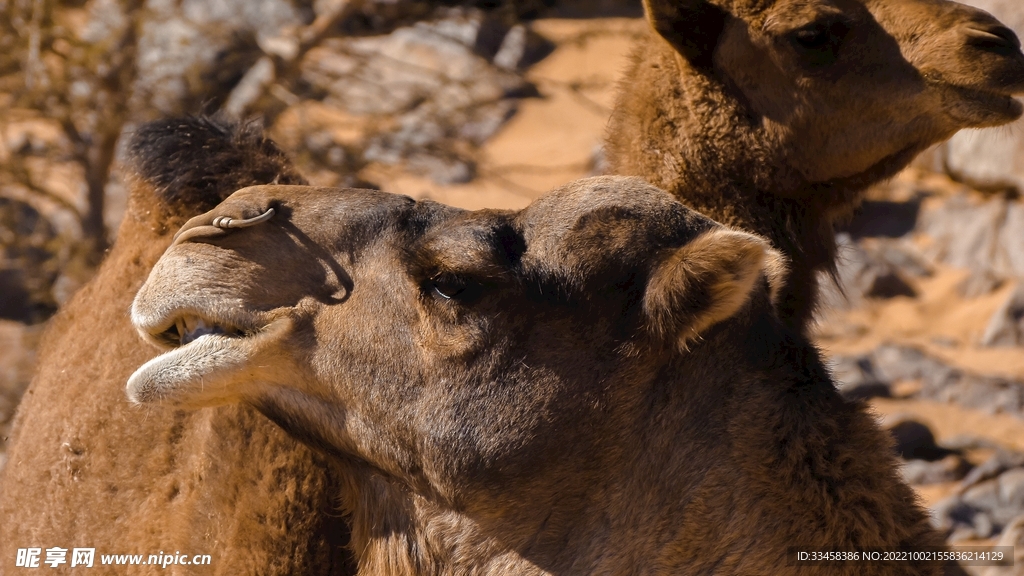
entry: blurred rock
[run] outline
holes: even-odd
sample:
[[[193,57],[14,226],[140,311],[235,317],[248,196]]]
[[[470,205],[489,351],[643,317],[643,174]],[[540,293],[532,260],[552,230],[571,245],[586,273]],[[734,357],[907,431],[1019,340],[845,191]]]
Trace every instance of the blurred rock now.
[[[981,339],[981,344],[985,346],[1019,346],[1024,345],[1024,284],[1021,284],[1009,295],[1007,299],[993,315]]]
[[[952,454],[952,451],[938,446],[933,433],[927,425],[907,415],[895,415],[885,419],[882,425],[883,429],[887,430],[893,438],[895,452],[903,459],[925,461],[930,462],[940,460]]]
[[[386,125],[368,140],[363,156],[366,161],[393,164],[403,163],[411,170],[422,173],[443,184],[460,183],[472,178],[476,167],[463,151],[478,146],[492,136],[515,111],[515,97],[531,93],[533,89],[515,70],[526,57],[529,32],[523,25],[504,27],[489,14],[478,10],[451,10],[446,18],[400,28],[385,36],[350,39],[332,39],[310,52],[303,64],[303,78],[314,90],[325,93],[324,102],[353,114],[388,117]],[[511,42],[522,44],[515,53],[506,44]],[[501,58],[493,64],[487,57]]]
[[[148,0],[138,47],[138,74],[134,88],[134,109],[155,109],[164,115],[199,112],[201,108],[212,111],[220,107],[232,89],[282,33],[311,21],[313,12],[286,0],[186,0],[179,2],[168,0]]]
[[[1002,198],[994,198],[983,202],[975,201],[962,193],[950,198],[937,207],[922,213],[917,231],[929,235],[934,241],[925,253],[928,258],[956,267],[970,269],[982,267],[998,277],[1009,277],[1024,276],[1024,204]]]
[[[843,397],[849,400],[865,400],[875,397],[891,397],[890,383],[881,380],[874,370],[873,364],[867,357],[847,357],[836,357],[831,359],[832,374],[835,378],[838,390]]]
[[[858,382],[876,382],[890,385],[898,381],[918,381],[922,386],[913,396],[947,402],[952,402],[966,407],[984,410],[991,413],[1005,412],[1024,418],[1024,382],[1001,377],[975,374],[952,366],[913,347],[896,344],[883,344],[867,354],[833,357],[832,362],[837,366],[846,367],[855,366],[856,370],[836,370],[836,377],[840,380],[839,389],[843,390],[848,385],[842,382],[843,377],[852,378],[855,387]]]
[[[1005,279],[1000,277],[990,270],[986,268],[976,268],[971,271],[970,275],[957,285],[957,290],[959,294],[965,298],[976,298],[990,294],[996,290],[1004,284]]]
[[[0,317],[27,323],[37,323],[47,318],[56,310],[57,304],[51,287],[68,259],[69,251],[67,240],[60,237],[49,222],[33,207],[23,202],[0,197],[0,296]]]
[[[1009,522],[1004,528],[1002,534],[996,544],[998,546],[1009,546],[1013,547],[1012,567],[989,567],[982,569],[977,573],[983,576],[1017,576],[1024,575],[1024,515],[1020,515]]]
[[[1024,512],[1024,455],[1000,451],[988,461],[970,471],[962,481],[957,494],[938,503],[933,508],[933,520],[938,528],[947,531],[950,541],[988,538],[1012,526]]]
[[[963,478],[970,469],[970,465],[962,456],[951,454],[937,461],[917,460],[909,460],[902,463],[900,469],[904,481],[913,485],[923,485],[957,481]]]
[[[997,528],[984,510],[976,507],[965,501],[959,495],[948,498],[937,503],[932,508],[932,520],[935,528],[947,534],[947,541],[954,543],[963,540],[982,539],[990,537]]]
[[[35,352],[43,329],[41,325],[31,326],[6,320],[0,320],[0,455],[6,451],[6,439],[9,435],[10,428],[17,404],[29,383],[35,367]]]
[[[995,478],[1008,470],[1021,467],[1024,467],[1024,454],[999,449],[996,453],[983,463],[972,469],[963,480],[961,490],[964,490],[978,484]]]
[[[924,258],[913,253],[912,249],[896,241],[879,241],[870,246],[854,241],[848,233],[841,233],[836,236],[839,247],[837,269],[838,286],[830,277],[824,274],[820,282],[822,289],[821,300],[825,308],[847,309],[859,306],[868,298],[886,299],[901,296],[914,297],[916,292],[908,278],[927,275],[930,271]]]
[[[972,434],[957,434],[947,438],[943,442],[943,446],[952,450],[958,451],[977,450],[995,450],[999,448],[999,444],[983,436]]]
[[[912,232],[916,226],[921,207],[922,192],[915,190],[909,193],[910,198],[905,201],[883,200],[870,199],[864,200],[855,212],[849,223],[842,227],[841,231],[848,233],[853,239],[870,238],[898,238],[903,237]],[[892,193],[897,183],[887,183]]]

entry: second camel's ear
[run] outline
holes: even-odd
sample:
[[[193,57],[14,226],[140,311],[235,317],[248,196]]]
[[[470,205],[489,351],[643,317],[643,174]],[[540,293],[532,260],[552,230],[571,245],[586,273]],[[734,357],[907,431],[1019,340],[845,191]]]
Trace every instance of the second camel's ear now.
[[[652,28],[667,41],[683,56],[694,65],[700,67],[710,67],[713,53],[725,24],[726,14],[721,8],[704,0],[643,0],[645,15]]]
[[[644,294],[643,308],[649,325],[656,336],[667,339],[675,337],[681,345],[685,346],[712,326],[735,315],[747,302],[762,276],[766,277],[774,297],[786,269],[784,261],[765,239],[755,235],[717,226],[668,255],[653,271]]]

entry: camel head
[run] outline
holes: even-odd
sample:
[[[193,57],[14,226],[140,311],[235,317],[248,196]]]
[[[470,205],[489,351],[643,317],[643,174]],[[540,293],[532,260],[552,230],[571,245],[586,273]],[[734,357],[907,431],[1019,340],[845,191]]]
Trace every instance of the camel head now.
[[[250,403],[300,439],[430,493],[465,502],[505,477],[543,471],[546,466],[587,467],[591,444],[617,437],[623,411],[639,409],[637,398],[669,360],[697,346],[710,331],[723,331],[731,318],[760,306],[772,313],[768,283],[779,271],[778,258],[761,237],[725,228],[676,202],[670,195],[635,178],[600,177],[569,184],[520,211],[468,211],[380,192],[289,186],[255,186],[237,192],[213,210],[187,222],[133,301],[132,320],[143,337],[167,351],[138,369],[126,385],[130,401],[197,408],[239,402]]]
[[[761,130],[755,141],[746,144],[774,151],[762,155],[763,161],[783,165],[806,183],[817,184],[852,178],[864,186],[906,165],[916,153],[962,129],[1003,125],[1021,116],[1022,106],[1013,96],[1024,94],[1024,60],[1017,35],[985,12],[948,0],[644,0],[645,12],[654,31],[675,51],[682,74],[698,73],[733,96],[734,117]],[[692,109],[709,117],[697,121],[708,130],[735,130],[734,119],[719,127],[722,111],[699,109],[722,105],[702,97],[697,89]]]

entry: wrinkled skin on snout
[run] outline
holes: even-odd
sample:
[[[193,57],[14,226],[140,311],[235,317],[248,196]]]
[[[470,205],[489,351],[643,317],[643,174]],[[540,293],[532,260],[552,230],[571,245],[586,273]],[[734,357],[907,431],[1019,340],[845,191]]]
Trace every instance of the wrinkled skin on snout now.
[[[861,407],[841,400],[813,346],[778,320],[773,299],[786,265],[763,238],[721,226],[636,178],[601,177],[568,184],[520,211],[468,211],[374,191],[272,186],[241,189],[212,211],[188,221],[133,301],[132,319],[142,336],[168,351],[139,368],[127,383],[127,395],[136,403],[198,408],[238,402],[252,405],[297,438],[335,457],[347,477],[341,505],[352,521],[352,548],[362,574],[785,573],[787,549],[795,542],[824,547],[941,545],[908,487],[899,480],[886,437]],[[936,570],[908,565],[875,573],[928,574]],[[269,213],[267,221],[225,230],[223,222],[256,222]]]

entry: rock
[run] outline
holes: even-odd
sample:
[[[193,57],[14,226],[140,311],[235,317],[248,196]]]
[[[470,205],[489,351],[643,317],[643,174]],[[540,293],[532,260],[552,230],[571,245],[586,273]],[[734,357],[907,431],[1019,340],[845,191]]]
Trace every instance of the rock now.
[[[970,464],[958,455],[952,454],[936,461],[918,460],[909,460],[901,463],[901,471],[904,481],[913,485],[922,485],[956,481],[962,479],[970,469]]]
[[[922,253],[911,243],[903,240],[879,240],[873,251],[875,257],[896,269],[900,275],[912,278],[923,278],[932,276],[932,267]]]
[[[831,359],[832,372],[836,380],[839,392],[849,400],[864,400],[874,397],[891,397],[889,383],[882,381],[874,371],[873,365],[870,359],[866,357],[839,357]]]
[[[303,64],[303,76],[310,83],[325,90],[327,94],[326,102],[337,106],[351,113],[383,115],[404,113],[426,102],[435,102],[440,109],[453,110],[496,100],[521,87],[523,81],[515,74],[497,70],[484,58],[475,53],[473,48],[483,15],[475,13],[435,22],[419,22],[412,26],[400,28],[385,36],[352,39],[336,38],[326,41],[322,47],[312,50]]]
[[[951,197],[939,206],[922,212],[917,230],[930,236],[934,240],[926,254],[934,260],[959,268],[972,269],[980,262],[988,262],[996,250],[998,225],[1005,211],[1005,200],[999,199],[989,202],[975,202],[962,193]],[[1005,275],[1006,270],[993,271]]]
[[[935,528],[946,533],[948,541],[955,542],[963,540],[989,538],[997,528],[984,510],[974,506],[967,502],[960,496],[953,496],[936,504],[932,509],[932,521]]]
[[[316,91],[324,92],[324,102],[352,114],[382,118],[381,128],[367,139],[363,155],[364,161],[391,164],[403,163],[407,169],[428,175],[441,184],[466,182],[474,176],[475,164],[463,151],[481,145],[503,125],[515,110],[516,97],[536,91],[515,70],[525,58],[530,31],[521,25],[503,29],[490,14],[477,10],[452,10],[442,19],[399,28],[388,35],[364,38],[333,38],[309,53],[303,63],[303,79]],[[516,54],[506,43],[522,43]],[[492,56],[502,61],[493,63],[487,59]]]
[[[0,296],[0,318],[29,323],[41,322],[55,312],[57,306],[51,287],[69,258],[70,240],[59,236],[50,222],[28,203],[0,197]]]
[[[970,483],[975,475],[973,471],[964,480],[959,493],[935,505],[933,509],[933,519],[937,527],[952,534],[950,541],[960,538],[987,538],[1013,525],[1024,512],[1024,467],[1015,467],[1003,471],[997,476]]]
[[[1019,346],[1024,345],[1024,284],[1021,284],[1010,294],[1004,303],[993,315],[981,339],[981,344],[985,346]]]
[[[9,437],[10,426],[18,403],[29,383],[35,368],[35,352],[43,329],[42,325],[30,326],[12,321],[0,320],[0,453],[6,452],[5,438]]]
[[[920,390],[913,396],[947,402],[954,402],[966,407],[979,409],[994,413],[1004,412],[1024,417],[1024,382],[1001,377],[979,375],[953,367],[913,347],[894,344],[884,344],[867,354],[835,357],[831,360],[837,368],[836,377],[840,380],[839,389],[843,390],[861,385],[882,383],[888,385],[898,381],[916,381],[921,383]],[[847,377],[851,379],[850,383],[844,382]]]
[[[987,295],[993,292],[1003,285],[1005,280],[987,268],[976,268],[971,270],[971,274],[957,285],[957,290],[960,295],[965,298],[975,298]]]
[[[1014,468],[1003,473],[998,477],[1000,510],[1004,514],[1002,519],[1006,524],[1013,519],[1005,516],[1005,511],[1012,510],[1018,511],[1017,513],[1024,512],[1024,468]]]
[[[980,576],[1019,576],[1024,575],[1024,515],[1020,515],[1009,522],[1004,528],[1001,536],[995,546],[1012,547],[1012,566],[987,567],[980,572]]]
[[[973,199],[964,194],[957,194],[938,205],[922,212],[916,231],[930,236],[933,241],[923,255],[929,259],[955,267],[972,270],[980,269],[998,278],[1019,277],[1024,276],[1024,203],[999,197],[983,201]]]
[[[972,469],[962,481],[961,490],[965,490],[975,485],[997,477],[1005,471],[1016,468],[1024,467],[1024,454],[1010,452],[1003,450],[998,450],[995,454],[986,461]]]
[[[906,277],[927,274],[926,264],[906,251],[890,243],[868,248],[854,241],[848,233],[841,233],[836,235],[839,247],[837,269],[839,287],[825,274],[821,280],[823,308],[854,308],[868,298],[886,299],[898,296],[915,296],[916,292]]]
[[[944,440],[942,445],[948,449],[960,452],[971,450],[995,450],[1001,447],[997,443],[985,437],[972,434],[957,434]]]
[[[894,441],[894,450],[901,457],[908,460],[936,461],[942,459],[951,454],[950,450],[939,447],[936,443],[934,435],[927,425],[906,415],[897,415],[884,419],[882,428],[888,430]]]
[[[903,237],[912,232],[915,228],[920,211],[923,195],[918,191],[913,191],[909,200],[905,201],[879,200],[864,200],[855,212],[849,223],[842,227],[842,231],[848,233],[852,238],[857,239],[870,237],[893,238]]]
[[[553,49],[552,43],[534,32],[526,24],[515,24],[505,35],[499,48],[492,58],[494,65],[505,70],[519,70],[523,69],[547,56]]]
[[[1000,507],[999,490],[999,483],[997,479],[990,479],[978,483],[963,491],[960,498],[964,502],[976,509],[990,511]]]
[[[313,14],[286,0],[227,0],[213,3],[202,0],[185,0],[178,2],[167,0],[151,0],[147,5],[138,45],[138,75],[134,86],[133,107],[151,112],[153,108],[166,115],[194,112],[201,109],[216,110],[238,82],[264,54],[264,50],[276,46],[282,33],[312,20]]]

